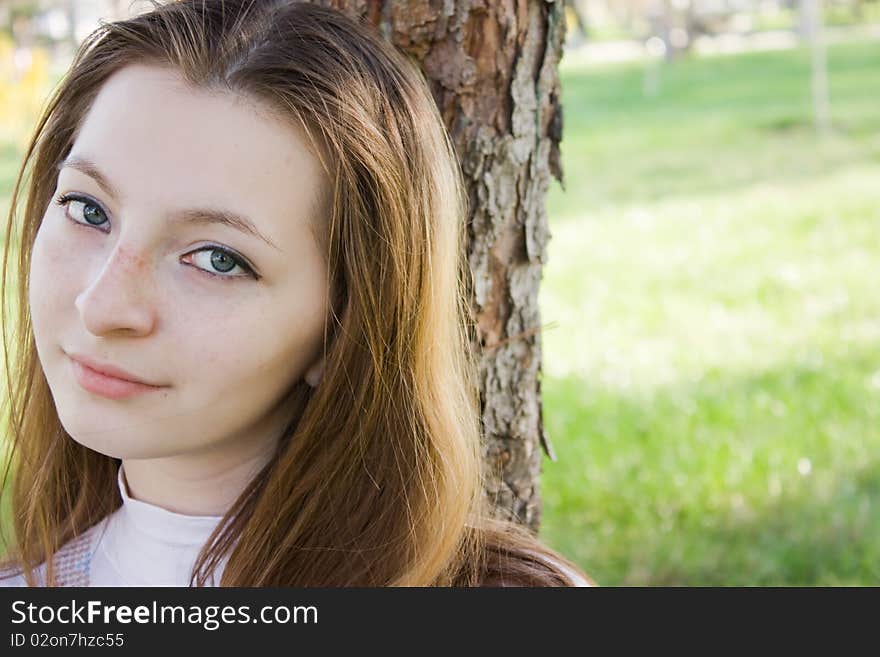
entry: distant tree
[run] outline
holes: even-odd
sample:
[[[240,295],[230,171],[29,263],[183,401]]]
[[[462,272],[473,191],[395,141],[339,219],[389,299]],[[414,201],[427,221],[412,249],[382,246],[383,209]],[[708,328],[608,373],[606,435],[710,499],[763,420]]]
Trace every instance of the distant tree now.
[[[565,6],[568,13],[574,17],[575,21],[575,36],[584,41],[589,38],[589,31],[588,22],[585,9],[584,0],[565,0]]]
[[[34,39],[33,19],[37,16],[41,9],[38,0],[4,0],[0,5],[0,20],[4,20],[3,31],[10,35],[14,43],[30,45]]]
[[[77,17],[76,0],[66,0],[65,6],[64,8],[68,23],[68,39],[70,46],[74,49],[78,46],[77,29]]]
[[[803,36],[809,41],[811,48],[811,82],[815,125],[820,132],[828,132],[831,128],[830,104],[827,77],[827,59],[822,30],[822,14],[820,0],[801,0],[801,22],[804,27]]]

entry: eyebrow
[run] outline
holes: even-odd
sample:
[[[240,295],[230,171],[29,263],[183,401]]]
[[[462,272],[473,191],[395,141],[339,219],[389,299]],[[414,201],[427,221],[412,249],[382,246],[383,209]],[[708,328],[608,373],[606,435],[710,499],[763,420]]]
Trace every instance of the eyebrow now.
[[[262,234],[251,220],[244,216],[228,210],[204,207],[185,209],[175,214],[183,222],[202,225],[220,224],[228,226],[257,238],[276,250],[281,250],[270,239]],[[58,170],[68,167],[72,168],[90,177],[112,198],[117,201],[121,198],[117,189],[95,163],[86,158],[78,156],[70,156],[56,166]]]

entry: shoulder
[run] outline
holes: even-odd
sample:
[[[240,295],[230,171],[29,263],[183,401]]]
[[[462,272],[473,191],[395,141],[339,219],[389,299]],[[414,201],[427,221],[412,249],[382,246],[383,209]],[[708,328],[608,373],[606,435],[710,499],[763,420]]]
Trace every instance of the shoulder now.
[[[517,551],[507,553],[504,558],[488,568],[483,586],[514,587],[592,587],[597,585],[575,565],[547,548],[537,550]]]
[[[56,586],[81,586],[87,584],[89,559],[100,536],[100,530],[106,525],[107,517],[79,535],[71,539],[55,552],[53,559],[56,581]],[[21,565],[15,562],[8,562],[0,566],[0,587],[28,587]],[[46,586],[46,562],[35,568],[33,572],[38,586]]]
[[[481,572],[480,578],[481,586],[492,587],[590,587],[596,585],[576,564],[545,545],[535,536],[522,527],[511,524],[496,522],[484,529]]]
[[[0,569],[0,587],[29,587],[20,566],[14,564],[8,564]],[[43,584],[44,578],[45,564],[42,564],[34,571],[40,586]]]
[[[556,555],[549,554],[545,554],[544,558],[550,563],[551,567],[555,568],[565,574],[569,581],[569,586],[576,587],[593,587],[597,586],[595,582],[591,580],[588,576],[572,565],[567,563]]]

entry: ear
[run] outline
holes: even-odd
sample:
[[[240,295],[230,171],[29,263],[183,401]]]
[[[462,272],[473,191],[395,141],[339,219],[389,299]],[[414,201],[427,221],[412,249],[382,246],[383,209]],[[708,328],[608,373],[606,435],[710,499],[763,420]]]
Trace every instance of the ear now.
[[[324,359],[322,357],[306,370],[305,378],[306,382],[313,388],[319,384],[322,378],[324,366]]]

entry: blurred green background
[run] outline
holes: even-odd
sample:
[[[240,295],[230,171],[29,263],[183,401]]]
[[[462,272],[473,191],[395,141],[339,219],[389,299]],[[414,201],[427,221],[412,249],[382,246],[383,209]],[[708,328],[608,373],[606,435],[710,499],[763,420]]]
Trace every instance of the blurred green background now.
[[[548,201],[552,238],[542,291],[545,421],[558,461],[545,460],[542,485],[545,507],[542,536],[605,585],[876,585],[880,572],[880,40],[843,37],[826,49],[832,128],[826,135],[814,128],[810,46],[721,56],[685,56],[660,66],[643,61],[597,64],[574,53],[563,60],[564,137],[562,151],[567,191],[554,184]],[[645,94],[648,75],[656,75],[656,92]]]
[[[542,537],[604,585],[782,585],[877,584],[880,566],[880,161],[880,2],[825,2],[829,127],[816,127],[813,91],[815,42],[797,36],[802,15],[794,2],[741,3],[754,9],[727,13],[724,22],[681,40],[679,13],[666,13],[666,32],[642,9],[652,3],[598,3],[569,7],[569,38],[561,68],[564,110],[563,161],[567,190],[554,183],[547,202],[552,235],[541,295],[544,330],[544,420],[558,460],[544,462]],[[34,43],[25,56],[10,34],[0,37],[0,210],[5,218],[12,184],[28,134],[67,56]],[[588,28],[582,34],[576,10]],[[614,13],[626,4],[632,13]]]

